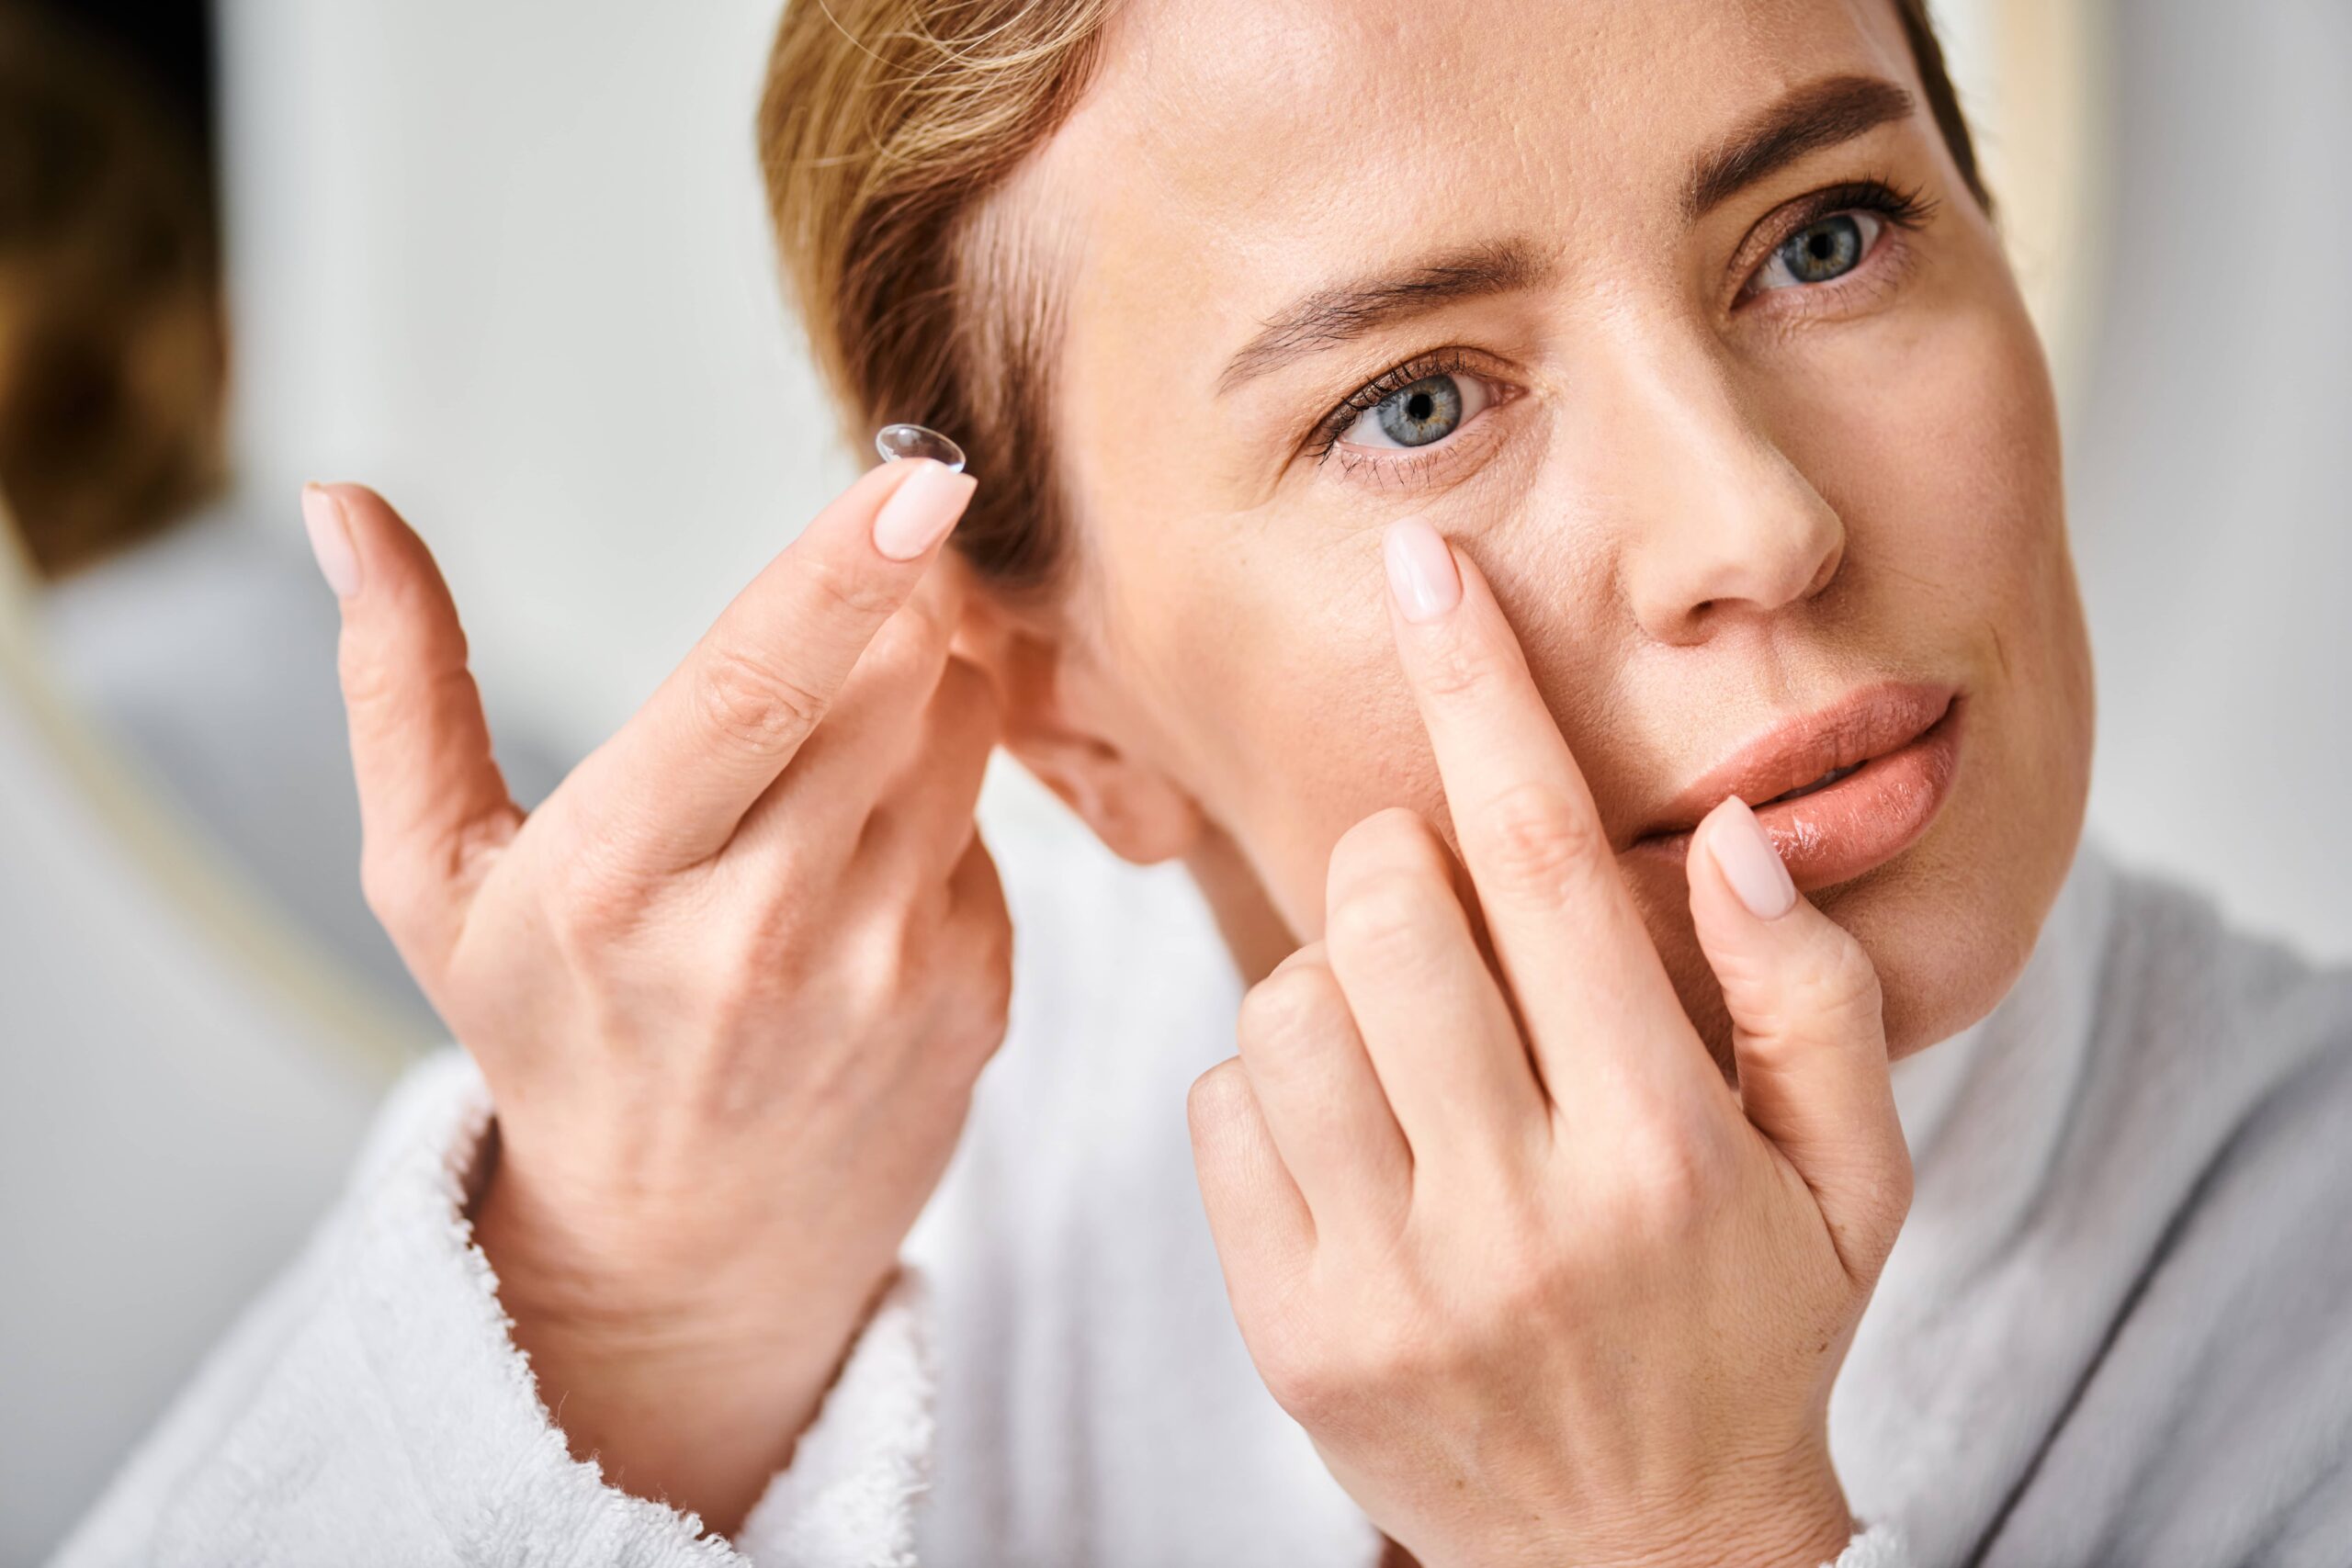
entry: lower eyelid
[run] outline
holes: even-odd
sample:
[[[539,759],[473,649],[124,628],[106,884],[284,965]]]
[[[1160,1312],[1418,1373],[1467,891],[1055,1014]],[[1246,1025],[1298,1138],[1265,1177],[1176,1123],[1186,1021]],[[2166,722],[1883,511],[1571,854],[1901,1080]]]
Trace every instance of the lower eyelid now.
[[[1442,373],[1458,381],[1475,383],[1485,400],[1464,418],[1462,428],[1466,428],[1482,417],[1499,400],[1500,394],[1495,382],[1490,378],[1467,370],[1453,370]],[[1380,446],[1346,443],[1364,451],[1410,453],[1434,450],[1450,443],[1455,436],[1450,435],[1438,442],[1428,444],[1421,447],[1408,447],[1400,445]],[[1357,410],[1347,429],[1352,429],[1371,416],[1379,404]]]
[[[1871,248],[1850,272],[1823,283],[1769,288],[1744,288],[1736,304],[1743,309],[1767,309],[1801,314],[1812,310],[1832,307],[1858,289],[1882,288],[1893,280],[1880,276],[1892,267],[1899,267],[1908,259],[1911,237],[1902,225],[1882,219],[1881,231]]]
[[[1432,479],[1442,467],[1474,460],[1479,448],[1488,446],[1500,432],[1496,428],[1502,411],[1522,396],[1519,389],[1486,378],[1478,378],[1487,387],[1490,401],[1445,440],[1419,448],[1363,446],[1342,441],[1334,443],[1331,451],[1340,457],[1343,473],[1352,478],[1366,474],[1380,482],[1422,482]]]

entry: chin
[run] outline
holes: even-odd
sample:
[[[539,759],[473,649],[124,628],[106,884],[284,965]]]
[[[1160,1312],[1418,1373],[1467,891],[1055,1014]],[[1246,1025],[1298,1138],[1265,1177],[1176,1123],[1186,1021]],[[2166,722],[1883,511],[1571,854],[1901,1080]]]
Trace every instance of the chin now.
[[[1933,833],[1905,853],[1864,874],[1808,895],[1823,912],[1851,933],[1870,955],[1881,980],[1883,1021],[1890,1060],[1900,1060],[1950,1038],[1992,1012],[2023,972],[2070,862],[2081,829],[2078,814],[2071,822],[2048,824],[2050,834],[2033,842],[2009,840],[1991,849],[1964,832]],[[1731,1028],[1714,976],[1699,947],[1685,907],[1645,911],[1678,993],[1718,1065],[1731,1076]]]
[[[1966,880],[1939,867],[1888,867],[1883,880],[1870,876],[1815,897],[1824,912],[1852,933],[1871,958],[1881,979],[1883,1021],[1890,1060],[1900,1060],[1957,1034],[1989,1014],[2011,988],[2030,956],[2058,879],[2051,878],[2048,895],[1981,876]]]

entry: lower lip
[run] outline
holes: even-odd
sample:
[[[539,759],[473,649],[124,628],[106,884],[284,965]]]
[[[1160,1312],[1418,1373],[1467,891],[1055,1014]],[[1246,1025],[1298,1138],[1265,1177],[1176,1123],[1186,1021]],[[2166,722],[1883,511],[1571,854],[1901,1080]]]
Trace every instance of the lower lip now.
[[[1925,835],[1949,795],[1958,767],[1962,702],[1956,697],[1935,724],[1899,750],[1869,761],[1857,772],[1829,786],[1794,799],[1756,807],[1756,816],[1773,842],[1797,887],[1807,892],[1856,878],[1900,854]],[[1627,853],[1667,858],[1679,865],[1687,856],[1692,834],[1688,830],[1639,840]]]

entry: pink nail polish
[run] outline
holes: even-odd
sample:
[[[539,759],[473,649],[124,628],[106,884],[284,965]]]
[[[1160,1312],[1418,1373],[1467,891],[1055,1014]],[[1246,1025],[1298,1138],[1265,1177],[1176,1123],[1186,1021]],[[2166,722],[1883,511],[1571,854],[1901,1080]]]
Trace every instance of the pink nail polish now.
[[[916,458],[917,470],[889,495],[875,519],[872,536],[877,551],[893,559],[909,560],[920,556],[951,530],[977,483],[971,477],[959,473],[933,458]]]
[[[350,599],[360,586],[360,566],[344,509],[338,498],[320,485],[306,485],[301,495],[301,512],[309,541],[322,574],[338,599]]]
[[[1408,622],[1425,623],[1451,610],[1461,599],[1461,580],[1446,542],[1427,521],[1415,517],[1392,522],[1384,538],[1384,553],[1391,591]]]
[[[1706,837],[1711,852],[1734,892],[1751,913],[1763,919],[1773,919],[1787,913],[1796,902],[1796,892],[1788,870],[1750,807],[1736,795],[1717,811],[1721,818]]]

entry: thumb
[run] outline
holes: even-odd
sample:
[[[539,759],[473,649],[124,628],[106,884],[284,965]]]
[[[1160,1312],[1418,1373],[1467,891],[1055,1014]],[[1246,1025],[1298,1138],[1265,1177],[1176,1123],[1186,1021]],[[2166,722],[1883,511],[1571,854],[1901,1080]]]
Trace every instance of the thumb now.
[[[1892,1094],[1877,971],[1858,941],[1798,893],[1777,852],[1747,804],[1732,795],[1694,829],[1686,868],[1695,931],[1721,987],[1731,1022],[1741,1102],[1749,1121],[1779,1147],[1815,1194],[1850,1277],[1873,1280],[1911,1202],[1912,1167]]]
[[[370,907],[409,960],[435,968],[458,928],[487,850],[508,841],[522,819],[492,756],[491,738],[453,601],[425,545],[379,495],[362,485],[306,486],[301,500],[306,532],[342,613],[339,665],[361,814],[363,883]]]

